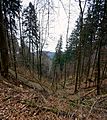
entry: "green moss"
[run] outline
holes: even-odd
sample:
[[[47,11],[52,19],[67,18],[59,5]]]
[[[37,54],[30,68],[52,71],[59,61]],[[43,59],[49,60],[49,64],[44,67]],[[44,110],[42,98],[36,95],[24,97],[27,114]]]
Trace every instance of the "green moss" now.
[[[52,111],[54,113],[58,113],[58,109],[55,107],[54,107],[49,111]]]
[[[69,102],[70,108],[75,108],[76,107],[78,102],[76,101],[78,100],[70,100]]]
[[[25,100],[27,99],[21,101],[22,104],[26,104],[28,106],[32,107],[36,107],[37,105],[35,101],[31,100]]]

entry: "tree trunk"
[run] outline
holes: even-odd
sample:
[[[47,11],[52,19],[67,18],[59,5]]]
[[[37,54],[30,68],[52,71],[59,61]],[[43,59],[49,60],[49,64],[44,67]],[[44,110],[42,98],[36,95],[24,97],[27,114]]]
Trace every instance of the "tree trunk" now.
[[[97,66],[98,70],[97,83],[97,95],[101,94],[100,93],[100,75],[101,77],[100,72],[100,62],[101,50],[101,41],[103,40],[100,40],[99,48],[98,53],[98,59]],[[101,37],[100,39],[102,39]]]
[[[1,71],[3,76],[7,78],[8,76],[8,51],[7,42],[6,35],[5,31],[6,31],[3,24],[4,24],[3,21],[3,16],[1,8],[1,1],[0,3],[0,45],[1,59]]]
[[[77,71],[76,76],[75,87],[75,91],[73,92],[77,92],[78,90],[77,91],[78,87],[77,89],[78,83],[78,81],[80,82],[79,83],[82,81],[79,81],[80,79],[79,79],[81,67],[81,50],[82,36],[83,22],[83,17],[84,9],[82,10],[81,0],[79,0],[80,14],[80,39],[79,37],[80,41],[79,39],[78,53],[78,60],[77,65],[77,69],[76,73]]]
[[[41,82],[42,78],[42,50],[40,48],[39,53],[39,79]]]
[[[11,37],[12,43],[13,55],[13,63],[15,72],[16,78],[17,80],[17,76],[16,63],[16,53],[14,44],[13,35],[12,24],[11,23],[12,23],[11,19],[12,19],[10,15],[10,26]]]
[[[25,46],[24,41],[22,36],[22,32],[23,26],[21,26],[20,11],[19,10],[19,27],[20,33],[19,31],[20,35],[20,39],[21,49],[21,54],[24,65],[25,65],[25,61],[27,60],[24,59],[25,55],[25,49],[24,51]],[[23,19],[22,20],[23,22]]]
[[[66,71],[67,67],[66,69],[66,64],[67,64],[65,60],[64,69],[64,79],[63,90],[65,88],[66,82],[66,75],[67,75]]]

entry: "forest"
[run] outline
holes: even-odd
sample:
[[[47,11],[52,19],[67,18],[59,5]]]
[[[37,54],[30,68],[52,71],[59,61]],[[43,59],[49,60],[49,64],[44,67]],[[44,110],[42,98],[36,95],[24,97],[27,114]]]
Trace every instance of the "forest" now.
[[[44,49],[47,44],[51,43],[48,38],[50,33],[51,25],[51,15],[55,14],[54,0],[34,0],[33,2],[29,2],[27,6],[22,5],[23,0],[0,0],[0,120],[107,120],[107,0],[74,0],[76,3],[79,11],[79,15],[75,23],[73,30],[70,30],[70,19],[73,17],[71,13],[72,13],[71,7],[73,0],[68,0],[69,5],[67,7],[67,21],[66,34],[62,34],[59,36],[55,50],[55,52],[51,52]],[[58,0],[64,10],[65,10],[64,0]],[[65,49],[63,49],[63,43],[65,39],[66,45]]]

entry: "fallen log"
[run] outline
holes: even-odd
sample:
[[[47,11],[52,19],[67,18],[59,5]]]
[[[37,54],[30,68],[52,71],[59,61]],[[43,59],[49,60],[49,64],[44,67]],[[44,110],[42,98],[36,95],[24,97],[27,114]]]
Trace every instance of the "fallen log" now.
[[[38,84],[40,83],[33,82],[23,77],[18,74],[17,75],[17,81],[18,81],[27,86],[35,90],[37,90],[47,95],[50,95],[51,93],[50,89],[49,91],[48,88],[44,87],[45,86]],[[15,72],[13,70],[9,69],[9,73],[13,76],[15,77]]]
[[[85,98],[87,96],[92,93],[96,90],[96,89],[97,88],[93,89],[86,93],[82,96],[81,95],[81,99]]]

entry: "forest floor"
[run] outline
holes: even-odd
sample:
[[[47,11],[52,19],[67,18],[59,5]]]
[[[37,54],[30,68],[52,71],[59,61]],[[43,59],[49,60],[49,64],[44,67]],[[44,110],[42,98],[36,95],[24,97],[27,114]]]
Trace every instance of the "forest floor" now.
[[[19,83],[16,86],[16,82],[15,78],[11,78],[7,80],[0,76],[0,120],[107,120],[107,93],[104,91],[102,91],[102,95],[98,96],[96,96],[96,91],[95,87],[93,87],[85,89],[81,88],[80,92],[79,92],[75,94],[73,93],[74,89],[74,85],[72,85],[71,80],[68,80],[64,90],[60,84],[58,86],[58,90],[54,92],[54,93],[47,96],[36,90],[30,88],[24,85]],[[106,85],[107,81],[106,79],[104,85]]]

